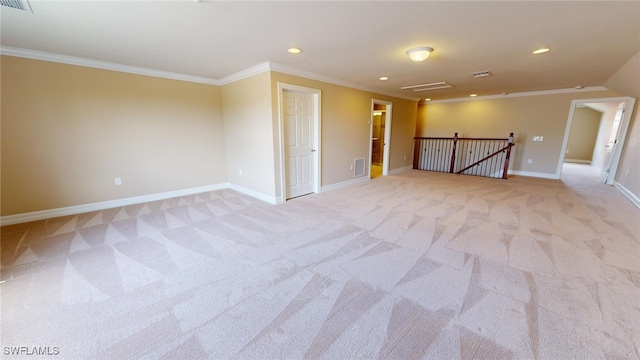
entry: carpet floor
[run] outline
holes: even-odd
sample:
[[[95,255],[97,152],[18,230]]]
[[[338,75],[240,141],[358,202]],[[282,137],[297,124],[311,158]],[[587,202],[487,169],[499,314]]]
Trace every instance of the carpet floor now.
[[[324,193],[301,197],[280,205],[270,205],[233,191],[225,190],[41,221],[2,227],[1,256],[1,339],[4,358],[25,356],[36,351],[57,352],[57,359],[114,359],[139,358],[159,359],[546,359],[639,359],[640,344],[640,211],[613,187],[598,183],[597,175],[579,165],[566,166],[561,181],[518,177],[501,180],[411,170]]]

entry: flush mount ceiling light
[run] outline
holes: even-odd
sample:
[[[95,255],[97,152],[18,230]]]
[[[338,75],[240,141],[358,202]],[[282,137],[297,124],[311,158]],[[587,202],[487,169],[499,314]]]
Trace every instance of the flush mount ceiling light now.
[[[411,59],[412,60],[418,62],[422,61],[428,58],[430,54],[434,49],[430,47],[417,47],[415,48],[409,49],[406,53]]]
[[[382,76],[384,77],[380,77],[379,80],[384,81],[388,80],[389,78],[386,76]]]
[[[536,54],[542,54],[550,51],[550,49],[548,48],[542,48],[535,50],[531,53]]]
[[[301,53],[301,49],[293,47],[288,49],[288,52],[292,54],[297,54]]]

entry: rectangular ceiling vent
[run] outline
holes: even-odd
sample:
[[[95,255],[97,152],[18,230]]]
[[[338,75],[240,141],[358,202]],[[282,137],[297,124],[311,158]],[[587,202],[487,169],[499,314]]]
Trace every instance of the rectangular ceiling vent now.
[[[33,12],[28,1],[29,0],[0,0],[0,6],[7,7],[20,10]]]
[[[469,73],[475,78],[478,78],[487,77],[492,75],[490,71],[486,70],[485,71],[481,71]]]
[[[407,86],[400,88],[403,90],[411,90],[415,92],[424,91],[443,89],[451,88],[454,86],[445,82],[435,82],[433,83]]]

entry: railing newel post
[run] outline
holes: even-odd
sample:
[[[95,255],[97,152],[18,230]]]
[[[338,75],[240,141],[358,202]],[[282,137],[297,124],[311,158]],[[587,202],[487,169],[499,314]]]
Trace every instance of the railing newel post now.
[[[503,171],[502,179],[507,179],[507,175],[508,171],[510,156],[511,148],[514,144],[513,145],[514,138],[514,134],[515,133],[511,132],[508,139],[508,146],[507,146],[505,159]]]
[[[414,137],[414,148],[413,165],[413,169],[419,169],[419,159],[421,154],[419,154],[419,150],[421,146],[422,140],[416,139]]]
[[[451,159],[449,172],[452,173],[453,173],[455,164],[456,152],[457,143],[458,139],[458,134],[457,131],[454,135],[453,141],[453,145]]]

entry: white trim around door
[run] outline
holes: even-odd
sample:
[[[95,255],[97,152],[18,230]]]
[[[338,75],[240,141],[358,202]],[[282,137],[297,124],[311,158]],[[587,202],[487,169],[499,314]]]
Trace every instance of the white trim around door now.
[[[375,105],[384,105],[386,109],[385,114],[385,130],[383,142],[383,154],[382,175],[389,175],[389,165],[391,141],[392,117],[392,102],[375,99],[372,99],[370,116],[371,114],[369,139],[372,139],[373,131],[373,114]],[[370,171],[371,165],[371,157],[373,146],[372,141],[370,141],[369,152],[369,160],[368,162]],[[371,178],[371,173],[369,170],[369,178]]]
[[[313,159],[311,162],[311,193],[319,193],[321,188],[321,160],[322,156],[321,141],[321,90],[284,83],[278,82],[278,103],[279,115],[278,119],[279,135],[280,171],[280,196],[277,197],[283,202],[289,198],[288,194],[287,169],[287,149],[285,133],[285,96],[286,92],[302,93],[310,96],[313,103],[311,107],[313,119],[312,124],[313,135],[311,140],[311,144]]]

